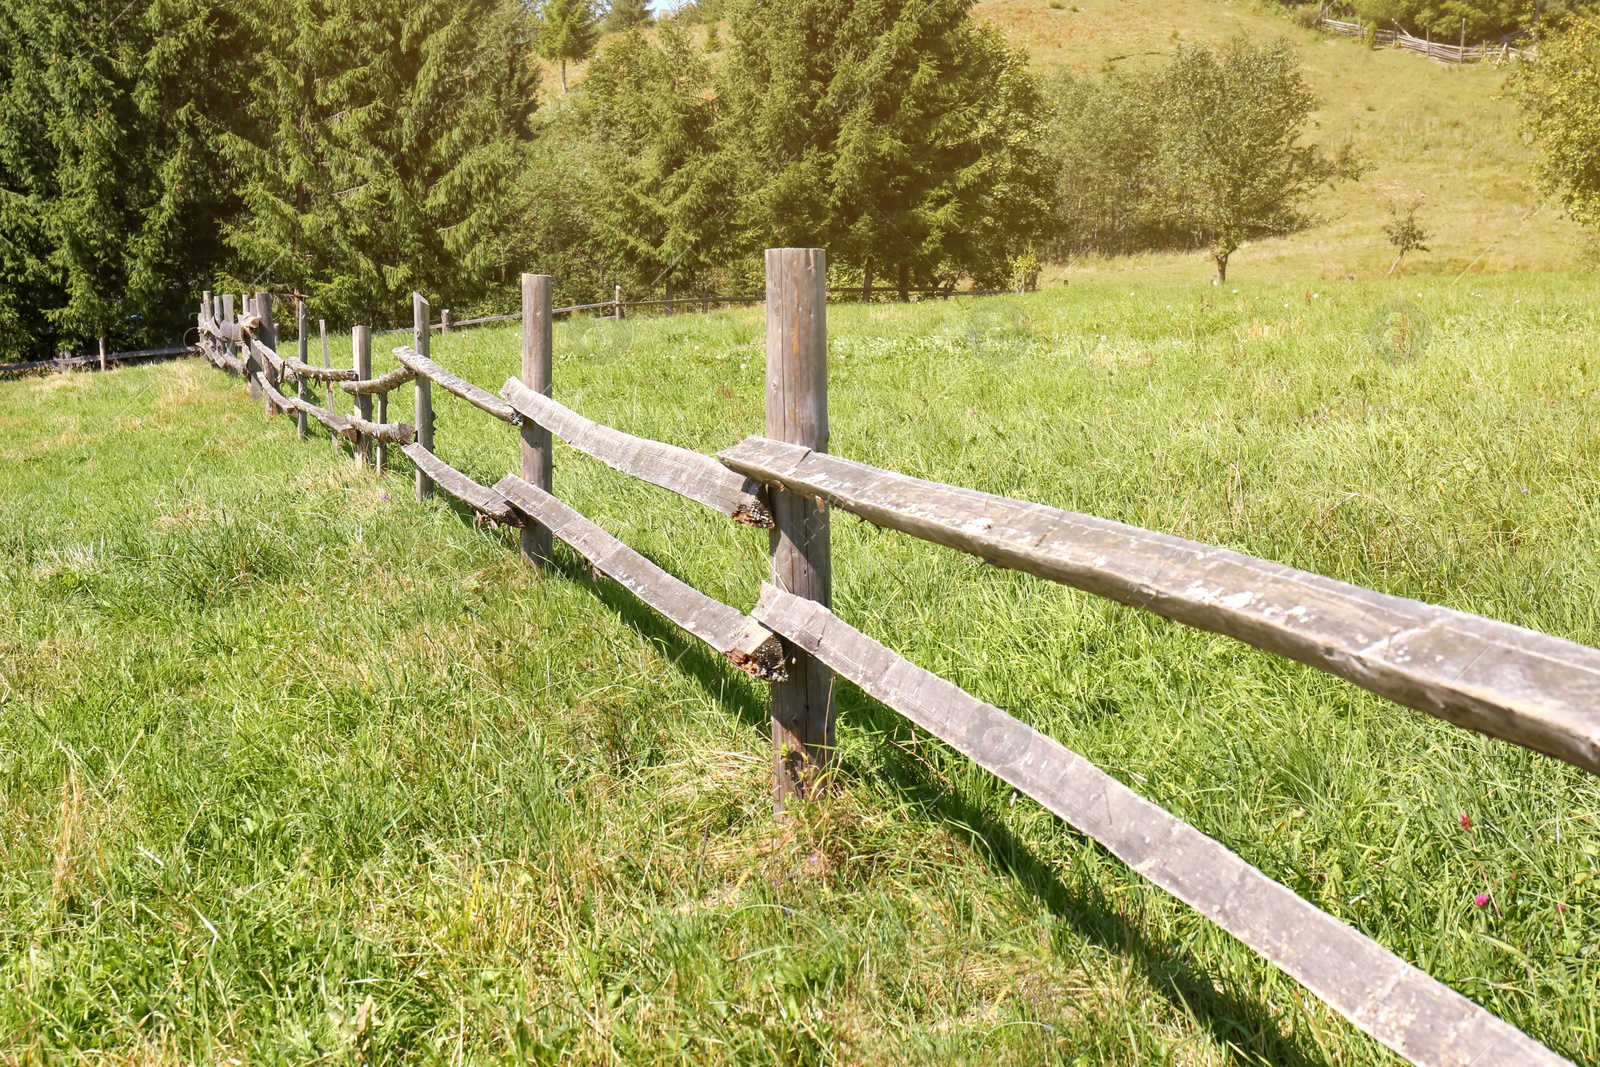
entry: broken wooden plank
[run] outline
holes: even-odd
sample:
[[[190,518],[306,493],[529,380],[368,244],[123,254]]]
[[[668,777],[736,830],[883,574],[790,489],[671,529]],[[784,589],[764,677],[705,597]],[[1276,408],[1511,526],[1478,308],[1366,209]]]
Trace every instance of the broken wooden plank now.
[[[340,389],[353,396],[372,394],[384,394],[415,379],[417,375],[411,368],[403,366],[374,379],[350,381],[341,381]]]
[[[781,644],[771,632],[737,610],[711,598],[679,580],[548,493],[515,475],[506,475],[493,489],[529,518],[538,522],[588,560],[596,571],[610,577],[667,619],[717,650],[739,668],[754,677],[777,680],[785,677]]]
[[[1004,712],[910,662],[846,624],[820,604],[765,585],[753,617],[877,699],[952,746],[1108,849],[1146,879],[1190,906],[1288,974],[1363,1031],[1419,1067],[1483,1067],[1492,1064],[1556,1067],[1570,1062],[1275,881],[1214,840],[1136,793],[1083,757]]]
[[[1334,674],[1389,699],[1461,726],[1544,753],[1600,775],[1600,650],[1502,622],[1379,592],[1205,544],[1090,516],[919,479],[762,438],[750,438],[719,456],[734,471],[816,497],[877,524],[980,556],[994,564],[1030,573],[1240,640]]]
[[[486,517],[501,525],[522,526],[521,514],[496,490],[484,486],[447,464],[420,444],[414,442],[403,447],[401,451],[426,472],[437,486]]]
[[[356,370],[349,368],[327,368],[311,365],[298,358],[290,357],[282,360],[286,371],[297,379],[310,379],[345,382],[357,380],[358,375]]]
[[[515,426],[522,425],[522,417],[510,404],[486,390],[451,374],[430,358],[408,346],[402,346],[392,349],[395,358],[418,375],[438,384],[441,388],[500,420]]]
[[[570,445],[620,471],[690,498],[747,525],[771,529],[773,517],[760,497],[758,484],[729,470],[713,458],[686,449],[630,435],[594,422],[529,388],[516,378],[508,379],[501,393],[520,414],[565,440]]]

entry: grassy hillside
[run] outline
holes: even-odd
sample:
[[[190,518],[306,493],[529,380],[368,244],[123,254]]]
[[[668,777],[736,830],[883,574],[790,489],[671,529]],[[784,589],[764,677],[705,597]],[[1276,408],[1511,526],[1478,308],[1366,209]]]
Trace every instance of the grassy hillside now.
[[[1391,200],[1426,193],[1425,222],[1436,234],[1431,251],[1405,263],[1405,272],[1444,274],[1568,270],[1583,263],[1581,231],[1544,203],[1530,180],[1531,151],[1519,135],[1517,107],[1503,92],[1506,68],[1491,65],[1449,66],[1394,49],[1369,50],[1360,42],[1299,28],[1275,5],[1214,0],[1077,0],[1054,9],[1044,0],[980,0],[975,15],[997,24],[1014,43],[1027,49],[1040,69],[1066,68],[1079,73],[1097,73],[1111,64],[1158,64],[1182,41],[1222,42],[1241,34],[1294,41],[1321,105],[1311,139],[1332,147],[1349,140],[1375,168],[1359,182],[1340,186],[1320,198],[1315,208],[1323,221],[1304,233],[1248,245],[1230,265],[1230,278],[1286,281],[1381,276],[1394,259],[1381,231]],[[1070,273],[1127,273],[1158,282],[1205,278],[1208,268],[1203,256],[1162,255],[1080,263]]]
[[[0,382],[0,1062],[959,1063],[1364,1065],[1394,1062],[1273,970],[1050,818],[844,686],[841,795],[775,837],[768,806],[763,691],[570,562],[545,579],[519,568],[508,533],[481,529],[443,500],[418,505],[403,471],[381,480],[252,408],[236,381],[190,363]],[[1579,276],[1406,283],[1433,330],[1426,350],[1374,356],[1368,330],[1396,285],[1142,287],[1093,282],[1025,297],[831,310],[831,418],[836,452],[923,475],[1110,516],[1572,637],[1600,643],[1597,313]],[[1051,733],[1317,903],[1578,1061],[1600,1057],[1593,991],[1600,976],[1600,786],[1574,769],[1406,711],[1295,664],[836,516],[836,609],[856,626]],[[761,427],[762,317],[757,310],[557,328],[556,395],[595,419],[707,451]],[[750,606],[764,567],[765,537],[559,449],[557,493],[673,571],[732,604]],[[484,481],[516,462],[506,427],[441,396],[440,452]],[[438,339],[437,357],[490,387],[518,366],[514,332],[487,328]]]

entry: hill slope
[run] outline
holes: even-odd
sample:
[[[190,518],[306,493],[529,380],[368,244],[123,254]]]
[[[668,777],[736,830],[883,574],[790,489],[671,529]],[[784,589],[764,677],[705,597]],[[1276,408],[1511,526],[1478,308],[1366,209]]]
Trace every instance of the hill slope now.
[[[1503,92],[1505,69],[1493,65],[1449,66],[1394,49],[1368,50],[1362,43],[1298,27],[1274,7],[1220,0],[1078,0],[1056,9],[1043,0],[980,0],[974,16],[994,22],[1014,44],[1027,48],[1038,68],[1095,73],[1114,63],[1158,63],[1182,41],[1222,42],[1239,35],[1288,38],[1296,45],[1321,105],[1310,139],[1332,147],[1349,140],[1374,169],[1358,183],[1346,183],[1319,197],[1315,209],[1323,220],[1303,233],[1247,245],[1230,264],[1230,277],[1274,280],[1370,277],[1386,272],[1394,257],[1380,230],[1392,199],[1422,193],[1429,198],[1420,216],[1435,235],[1431,251],[1407,260],[1402,271],[1445,274],[1574,269],[1583,263],[1581,231],[1541,199],[1531,180],[1531,150],[1519,136],[1517,107]],[[1192,280],[1208,272],[1202,257],[1158,255],[1079,264],[1073,273],[1128,272],[1153,279]]]

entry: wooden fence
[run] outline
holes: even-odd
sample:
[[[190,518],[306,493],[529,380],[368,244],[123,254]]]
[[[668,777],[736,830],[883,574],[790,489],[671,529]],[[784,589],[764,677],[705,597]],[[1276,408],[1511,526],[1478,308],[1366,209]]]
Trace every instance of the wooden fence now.
[[[1562,1065],[1566,1060],[1267,876],[1224,847],[1045,735],[904,659],[831,612],[829,518],[831,509],[1294,658],[1411,708],[1600,773],[1600,650],[1497,621],[1381,593],[1209,545],[1082,514],[910,477],[827,454],[826,287],[822,249],[774,249],[767,252],[766,436],[750,438],[713,457],[634,436],[590,420],[552,399],[552,317],[549,276],[522,276],[521,371],[494,394],[449,372],[429,355],[430,315],[426,299],[415,296],[412,344],[393,349],[401,369],[372,378],[369,331],[355,329],[351,368],[308,363],[303,305],[298,357],[280,355],[269,295],[246,298],[236,316],[233,297],[205,298],[199,317],[201,348],[210,363],[246,378],[267,414],[294,413],[304,437],[308,418],[354,444],[357,461],[387,467],[387,446],[396,444],[412,463],[420,499],[441,489],[493,522],[521,528],[521,555],[533,567],[545,567],[558,539],[656,611],[770,687],[775,809],[796,796],[823,796],[834,737],[833,681],[843,677],[1041,804],[1270,961],[1366,1033],[1414,1064],[1435,1067]],[[552,496],[552,437],[623,472],[694,500],[746,526],[770,529],[771,578],[750,615],[706,597]],[[490,487],[479,484],[441,460],[432,430],[432,385],[454,395],[521,433],[521,469]],[[417,383],[414,424],[388,421],[386,393],[412,379]],[[354,416],[334,413],[335,386],[359,402]],[[326,388],[326,405],[311,401],[313,387]]]
[[[1318,18],[1318,26],[1341,36],[1364,38],[1370,33],[1375,44],[1397,46],[1443,62],[1460,63],[1491,61],[1506,61],[1514,57],[1528,57],[1536,54],[1531,50],[1514,47],[1511,42],[1519,38],[1519,33],[1508,34],[1495,42],[1469,46],[1465,40],[1465,19],[1462,34],[1457,44],[1433,40],[1429,34],[1419,38],[1397,26],[1393,29],[1376,28],[1356,22],[1343,21],[1330,18],[1324,14]]]

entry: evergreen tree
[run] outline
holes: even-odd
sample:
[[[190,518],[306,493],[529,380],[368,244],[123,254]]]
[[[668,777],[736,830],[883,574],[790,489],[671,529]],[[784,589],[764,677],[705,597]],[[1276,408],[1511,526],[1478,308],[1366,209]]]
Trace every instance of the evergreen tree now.
[[[648,25],[654,21],[647,0],[611,0],[605,19],[606,30],[613,32],[622,32]]]
[[[230,155],[246,177],[245,212],[228,231],[241,275],[310,293],[327,317],[378,324],[405,320],[412,289],[459,308],[482,298],[495,285],[509,285],[525,253],[512,239],[517,189],[531,136],[536,82],[525,21],[515,0],[292,0],[288,18],[275,17],[260,30],[272,43],[261,51],[264,72],[255,95],[265,136],[229,140]]]
[[[237,102],[248,75],[237,57],[249,53],[235,7],[210,0],[134,0],[130,3],[14,0],[0,8],[0,357],[40,356],[60,347],[80,348],[105,335],[113,348],[173,342],[181,331],[195,293],[223,254],[213,221],[237,205],[228,175],[216,166],[209,149],[219,127],[240,124]]]
[[[559,63],[563,96],[568,92],[567,67],[568,61],[583,61],[592,55],[599,36],[599,27],[593,0],[541,0],[535,11],[535,33],[538,53],[547,60]]]
[[[729,14],[730,46],[718,83],[720,141],[726,157],[723,168],[741,179],[739,225],[750,244],[827,246],[833,261],[876,272],[895,271],[902,295],[914,284],[949,284],[964,273],[997,285],[1009,280],[1011,259],[1043,235],[1049,209],[1043,102],[1022,54],[1009,49],[994,28],[969,20],[970,0],[868,0],[795,0],[776,6],[761,0],[734,0]]]
[[[658,48],[635,31],[609,47],[592,63],[587,80],[577,94],[577,115],[583,149],[573,158],[581,163],[596,256],[637,285],[652,289],[663,284],[692,284],[737,253],[727,246],[731,191],[726,174],[718,165],[715,131],[716,101],[709,67],[676,19],[662,21]]]

